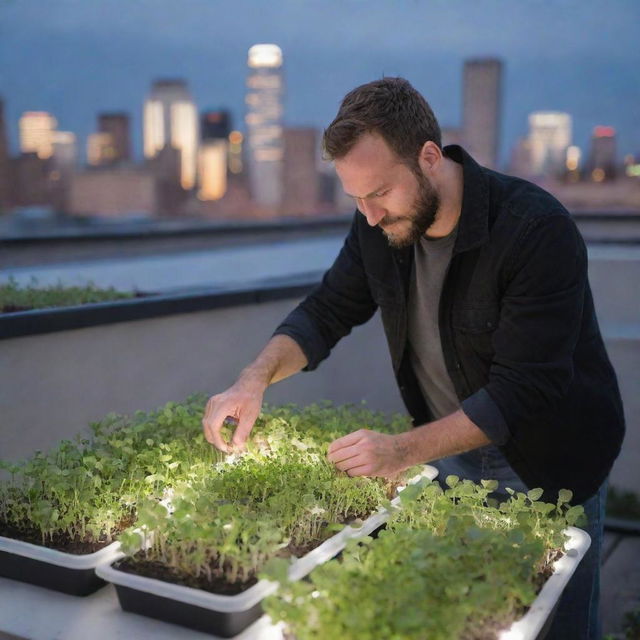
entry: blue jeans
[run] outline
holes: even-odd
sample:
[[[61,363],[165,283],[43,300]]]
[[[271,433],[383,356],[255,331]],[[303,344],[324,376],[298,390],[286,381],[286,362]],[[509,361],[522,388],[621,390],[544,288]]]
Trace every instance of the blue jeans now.
[[[562,594],[551,626],[544,640],[602,640],[601,623],[599,614],[600,576],[600,568],[607,484],[606,480],[596,494],[583,503],[588,523],[580,526],[591,536],[591,544]],[[481,479],[495,479],[499,481],[499,488],[493,496],[500,500],[509,498],[504,487],[509,487],[517,491],[527,492],[528,488],[515,473],[497,448],[491,445],[485,447],[430,463],[439,470],[438,480],[443,486],[447,475],[452,474],[478,483]]]
[[[583,505],[589,523],[582,526],[591,538],[591,545],[562,594],[556,614],[545,640],[602,640],[601,622],[599,612],[600,582],[600,569],[607,484],[606,480],[596,494],[586,501]]]

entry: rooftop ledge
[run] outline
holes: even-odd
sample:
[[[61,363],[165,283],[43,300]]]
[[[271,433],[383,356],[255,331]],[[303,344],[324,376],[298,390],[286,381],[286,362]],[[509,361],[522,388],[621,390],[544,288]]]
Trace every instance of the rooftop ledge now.
[[[0,340],[38,334],[42,334],[114,323],[148,319],[158,317],[238,306],[256,304],[305,296],[320,280],[323,272],[315,271],[281,278],[272,278],[249,284],[226,288],[216,287],[186,289],[175,293],[143,293],[136,298],[73,306],[48,308],[0,314]]]

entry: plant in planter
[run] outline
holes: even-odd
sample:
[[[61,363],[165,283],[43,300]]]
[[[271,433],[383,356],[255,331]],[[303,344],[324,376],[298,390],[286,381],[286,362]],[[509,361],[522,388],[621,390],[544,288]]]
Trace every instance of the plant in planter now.
[[[394,637],[439,640],[496,638],[498,632],[509,627],[533,601],[539,588],[565,541],[564,529],[581,518],[582,507],[565,507],[571,495],[564,491],[556,505],[539,502],[542,490],[516,495],[499,506],[489,501],[488,495],[497,484],[488,480],[479,486],[452,476],[446,480],[450,488],[443,492],[438,485],[420,483],[401,492],[401,509],[396,509],[377,539],[366,538],[350,545],[339,561],[332,561],[314,570],[307,581],[287,583],[278,595],[268,598],[264,608],[274,621],[285,621],[289,632],[298,640],[338,637],[362,640]],[[281,567],[274,561],[267,571],[268,576],[282,575]]]
[[[116,583],[123,608],[227,636],[236,634],[261,614],[260,601],[274,586],[256,578],[267,561],[277,557],[304,558],[304,562],[292,565],[300,574],[310,570],[315,562],[324,561],[339,552],[348,537],[356,534],[356,529],[344,527],[356,518],[368,517],[387,502],[398,482],[371,478],[349,478],[326,460],[326,451],[329,441],[362,426],[395,431],[408,428],[405,420],[395,420],[389,425],[381,416],[362,409],[336,408],[325,405],[299,410],[289,407],[266,410],[259,419],[247,452],[241,456],[232,455],[216,465],[216,473],[195,471],[183,482],[174,484],[166,508],[153,501],[145,501],[139,508],[137,527],[121,536],[122,549],[128,556],[112,568],[101,566],[97,570],[100,575]],[[361,533],[367,534],[384,520],[367,519]],[[176,612],[168,597],[186,605]],[[139,589],[134,603],[130,587]],[[171,589],[161,580],[180,585]],[[337,529],[339,539],[331,536]]]
[[[119,291],[111,287],[104,289],[90,283],[81,287],[63,286],[62,284],[46,286],[38,286],[37,281],[32,279],[31,284],[26,286],[20,286],[14,278],[10,278],[7,284],[0,285],[0,313],[6,313],[51,307],[72,306],[84,304],[132,298],[136,294]]]
[[[209,468],[223,457],[209,447],[201,436],[200,418],[203,400],[194,396],[181,406],[171,403],[154,413],[139,412],[130,418],[114,415],[92,425],[93,438],[63,441],[60,446],[47,454],[39,452],[25,462],[0,464],[11,476],[9,480],[0,484],[0,575],[80,595],[89,593],[105,583],[96,578],[93,570],[98,563],[114,556],[117,550],[113,538],[135,521],[137,504],[144,497],[160,498],[168,486],[184,472],[198,466]]]

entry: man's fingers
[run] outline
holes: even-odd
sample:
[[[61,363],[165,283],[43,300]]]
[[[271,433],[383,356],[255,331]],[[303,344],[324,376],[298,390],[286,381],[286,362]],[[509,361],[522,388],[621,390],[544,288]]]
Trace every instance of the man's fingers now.
[[[258,416],[258,413],[250,412],[243,412],[240,416],[238,423],[233,435],[232,442],[233,447],[243,449],[250,433]]]
[[[367,463],[360,456],[356,456],[340,462],[336,463],[335,467],[341,471],[349,472],[352,469],[360,466]]]
[[[229,414],[227,410],[222,407],[214,407],[208,404],[203,423],[204,435],[208,442],[212,444],[218,449],[228,454],[232,450],[222,437],[221,432],[222,425]]]
[[[354,445],[364,436],[362,435],[368,431],[364,429],[361,429],[356,431],[339,438],[334,441],[329,445],[328,452],[331,454],[344,447]]]
[[[338,463],[340,463],[356,456],[361,452],[361,448],[358,443],[348,446],[343,447],[330,451],[327,456],[328,460],[338,466]]]
[[[352,477],[361,476],[368,476],[373,477],[376,475],[374,470],[371,465],[366,464],[354,467],[347,470],[347,474]]]

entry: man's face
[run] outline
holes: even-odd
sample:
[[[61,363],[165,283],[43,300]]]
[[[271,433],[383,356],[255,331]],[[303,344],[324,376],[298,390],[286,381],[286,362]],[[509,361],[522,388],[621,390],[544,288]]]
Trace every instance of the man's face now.
[[[415,173],[392,151],[382,137],[376,134],[365,134],[358,141],[351,151],[343,158],[335,160],[335,166],[345,192],[355,198],[358,208],[371,226],[379,225],[393,248],[407,247],[416,242],[434,222],[440,203],[438,193],[424,174],[418,168]]]

